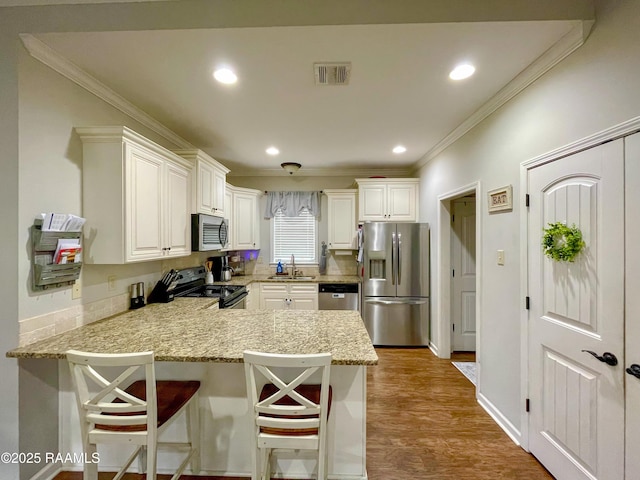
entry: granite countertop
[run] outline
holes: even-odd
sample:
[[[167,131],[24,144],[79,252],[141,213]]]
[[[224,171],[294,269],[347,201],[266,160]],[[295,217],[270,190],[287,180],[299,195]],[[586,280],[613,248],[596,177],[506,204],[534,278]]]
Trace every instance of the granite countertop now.
[[[375,365],[379,361],[358,311],[251,310],[209,309],[218,301],[204,298],[177,298],[172,302],[165,304],[152,304],[140,309],[123,313],[8,352],[6,357],[64,359],[68,349],[110,353],[119,353],[154,350],[156,361],[242,363],[242,352],[247,349],[273,353],[302,354],[332,352],[334,365]]]
[[[215,282],[216,285],[241,285],[245,286],[250,284],[259,282],[272,283],[292,282],[299,283],[361,283],[361,278],[355,275],[316,275],[313,279],[305,280],[294,280],[285,275],[281,278],[268,278],[275,274],[264,274],[262,275],[245,275],[233,276],[230,281],[224,282]]]

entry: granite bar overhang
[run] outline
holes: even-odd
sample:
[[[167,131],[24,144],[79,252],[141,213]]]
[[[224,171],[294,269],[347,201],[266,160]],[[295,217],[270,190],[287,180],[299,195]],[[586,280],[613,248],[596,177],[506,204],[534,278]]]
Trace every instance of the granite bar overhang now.
[[[167,304],[152,304],[140,309],[123,313],[7,352],[6,357],[64,359],[66,351],[70,349],[106,353],[119,353],[143,351],[155,351],[155,361],[240,363],[244,349],[286,354],[333,353],[333,365],[377,365],[378,358],[358,311],[255,310],[215,309],[216,300],[201,298],[178,298]]]

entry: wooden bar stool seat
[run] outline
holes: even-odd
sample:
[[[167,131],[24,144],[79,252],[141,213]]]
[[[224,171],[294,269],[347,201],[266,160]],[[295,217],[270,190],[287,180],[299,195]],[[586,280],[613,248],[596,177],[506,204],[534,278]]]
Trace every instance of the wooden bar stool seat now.
[[[193,474],[200,471],[200,453],[199,404],[198,391],[200,387],[200,381],[178,381],[168,380],[156,381],[153,352],[117,354],[105,354],[70,350],[66,352],[76,396],[84,452],[86,458],[94,458],[99,443],[120,443],[137,446],[113,480],[120,480],[136,457],[140,457],[140,470],[145,471],[147,480],[156,480],[158,446],[165,446],[186,449],[188,454],[171,479],[178,479],[190,461]],[[182,412],[186,413],[188,442],[159,443],[158,437]],[[98,463],[84,462],[84,480],[98,480]],[[132,381],[134,376],[138,378],[142,375],[145,379]]]
[[[269,480],[271,476],[271,463],[272,455],[279,450],[313,450],[317,459],[317,480],[327,480],[327,423],[331,393],[331,389],[329,384],[332,355],[328,353],[301,355],[286,355],[244,351],[245,374],[249,407],[251,411],[252,457],[253,463],[252,480]],[[313,378],[318,376],[322,379],[320,384],[313,383]]]

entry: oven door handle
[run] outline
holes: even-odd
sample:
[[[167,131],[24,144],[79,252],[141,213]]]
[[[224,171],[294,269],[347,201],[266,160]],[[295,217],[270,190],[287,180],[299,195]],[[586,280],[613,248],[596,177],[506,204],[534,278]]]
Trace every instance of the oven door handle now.
[[[248,292],[243,292],[240,296],[234,299],[233,303],[224,306],[225,309],[234,308],[235,306],[236,305],[243,300],[248,296]]]

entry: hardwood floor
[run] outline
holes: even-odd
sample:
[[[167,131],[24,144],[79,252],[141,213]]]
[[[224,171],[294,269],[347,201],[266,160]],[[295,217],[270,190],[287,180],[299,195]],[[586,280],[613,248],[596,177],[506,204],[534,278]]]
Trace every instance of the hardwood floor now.
[[[475,387],[452,365],[451,361],[474,361],[475,354],[454,354],[451,360],[439,359],[427,349],[382,349],[377,349],[380,365],[368,369],[367,468],[370,480],[404,480],[429,479],[448,480],[523,479],[532,480],[553,478],[534,457],[515,445],[478,403],[475,398]]]
[[[367,471],[370,480],[493,480],[497,479],[522,480],[554,479],[530,454],[514,444],[486,412],[476,403],[474,386],[452,365],[451,361],[474,361],[474,354],[455,354],[451,360],[439,359],[427,349],[400,349],[382,348],[377,350],[380,360],[379,365],[368,369],[367,451]],[[218,477],[184,476],[180,480],[238,480],[238,477]],[[81,473],[64,472],[56,476],[54,480],[82,480]],[[124,477],[125,480],[143,480],[145,475],[131,474]],[[113,475],[101,475],[99,480],[110,480]],[[170,476],[158,476],[158,480],[168,480]]]

